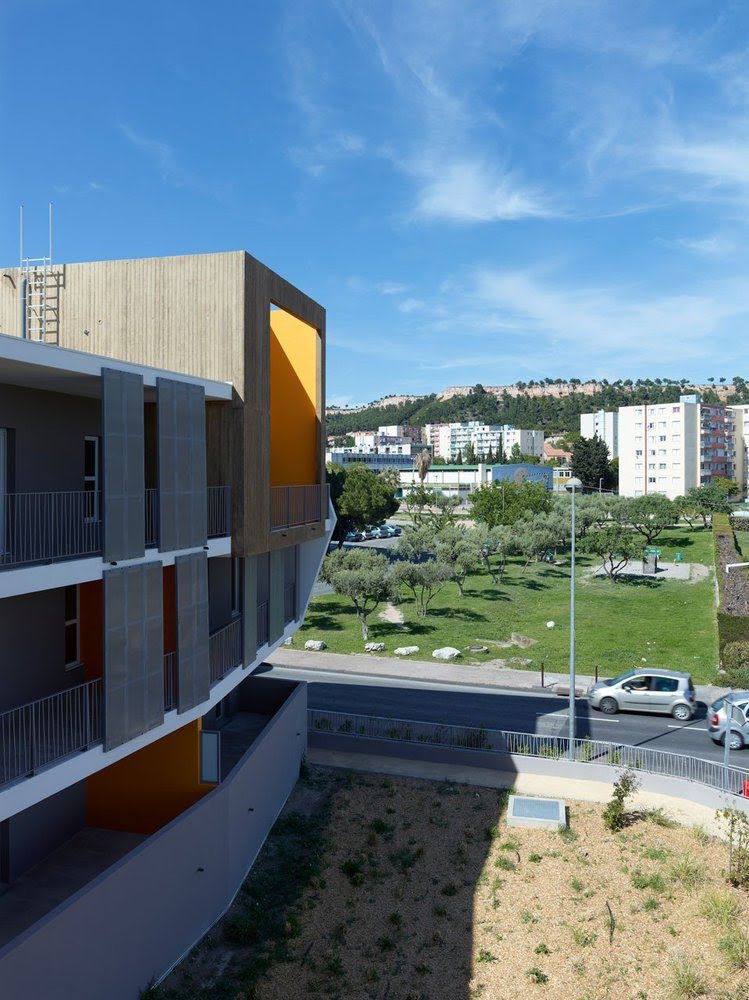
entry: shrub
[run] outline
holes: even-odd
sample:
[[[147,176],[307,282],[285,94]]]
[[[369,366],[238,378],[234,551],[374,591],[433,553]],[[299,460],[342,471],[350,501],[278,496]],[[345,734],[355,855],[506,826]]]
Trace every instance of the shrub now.
[[[739,907],[737,901],[731,896],[722,891],[712,890],[705,893],[700,902],[700,913],[714,923],[723,927],[729,927],[734,923],[739,913]]]
[[[550,955],[551,951],[545,943],[541,943],[534,948],[534,953],[539,954],[546,955]]]
[[[698,863],[693,861],[689,858],[685,857],[671,868],[671,876],[674,881],[678,882],[687,890],[692,891],[702,886],[706,879],[704,868]]]
[[[665,883],[662,876],[658,872],[643,873],[638,870],[632,873],[631,879],[632,885],[638,889],[650,889],[656,892],[665,892]]]
[[[495,867],[507,871],[511,871],[515,870],[515,863],[508,857],[504,855],[499,855],[495,861]]]
[[[733,688],[746,688],[749,684],[749,641],[729,641],[723,649],[721,658],[724,671],[723,679],[726,684]]]
[[[481,948],[478,953],[477,962],[484,962],[491,963],[497,961],[496,956],[488,950]]]
[[[682,1000],[695,1000],[706,995],[707,989],[705,982],[698,970],[689,959],[683,956],[678,955],[673,957],[670,963],[674,996]]]
[[[580,928],[572,928],[572,936],[575,943],[579,946],[584,947],[593,945],[597,939],[597,934],[591,931]]]
[[[627,800],[636,792],[639,786],[639,781],[632,771],[626,769],[614,784],[612,796],[603,813],[603,820],[606,828],[613,832],[617,832],[625,827],[629,821],[629,817],[626,807]]]
[[[531,967],[526,971],[526,975],[530,977],[533,982],[540,985],[547,984],[549,976],[536,967]]]

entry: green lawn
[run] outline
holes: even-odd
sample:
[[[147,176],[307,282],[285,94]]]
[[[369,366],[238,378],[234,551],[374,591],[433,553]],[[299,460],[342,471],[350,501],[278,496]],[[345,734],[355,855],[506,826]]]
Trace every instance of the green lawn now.
[[[662,550],[662,559],[670,561],[677,550],[683,553],[684,561],[710,566],[709,578],[699,583],[659,582],[638,583],[592,578],[589,570],[597,561],[585,556],[578,558],[577,589],[577,659],[579,671],[592,674],[597,663],[605,676],[642,664],[688,670],[699,683],[713,681],[717,662],[717,638],[714,597],[713,546],[711,531],[675,528],[663,534],[655,544]],[[495,647],[491,653],[473,656],[464,652],[467,661],[484,662],[493,658],[526,657],[534,660],[527,669],[538,670],[542,660],[549,671],[565,671],[568,666],[569,624],[569,567],[533,564],[523,573],[521,561],[511,561],[503,584],[494,586],[485,574],[468,578],[466,596],[461,600],[454,584],[448,584],[435,599],[427,619],[416,618],[413,603],[404,596],[401,605],[406,628],[380,621],[376,613],[370,619],[370,641],[384,641],[388,655],[397,645],[420,645],[419,658],[430,658],[432,650],[449,644],[465,650],[468,645],[506,641],[514,631],[536,641],[529,649]],[[361,631],[347,601],[334,594],[313,600],[299,636],[300,645],[307,638],[323,638],[332,652],[363,652]],[[545,626],[550,619],[557,624],[552,630]]]

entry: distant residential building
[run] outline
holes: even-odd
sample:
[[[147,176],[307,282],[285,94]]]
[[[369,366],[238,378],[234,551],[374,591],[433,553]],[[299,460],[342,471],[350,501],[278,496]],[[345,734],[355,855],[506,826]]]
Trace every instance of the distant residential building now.
[[[543,432],[539,430],[526,430],[507,425],[487,425],[477,421],[466,421],[443,424],[431,424],[425,426],[425,438],[432,448],[434,454],[448,461],[455,461],[459,454],[464,458],[469,445],[477,457],[491,454],[509,458],[515,444],[519,447],[521,454],[540,458],[543,450]]]
[[[423,428],[420,426],[403,424],[401,425],[383,425],[378,428],[379,435],[387,437],[408,439],[416,444],[421,444],[423,440]]]
[[[438,465],[428,469],[424,484],[439,490],[446,495],[459,496],[464,499],[476,488],[495,482],[507,481],[520,482],[524,481],[543,482],[550,491],[553,487],[553,471],[551,467],[527,463],[507,464],[491,464],[479,463],[470,465]],[[402,494],[419,485],[420,480],[415,470],[402,470],[400,478]]]
[[[423,446],[421,439],[421,428],[413,428],[402,425],[380,426],[377,431],[364,431],[356,432],[352,435],[354,442],[354,449],[365,451],[381,451],[385,453],[402,454],[416,454]],[[408,433],[399,433],[404,430]]]
[[[619,415],[617,411],[598,410],[590,413],[580,414],[580,433],[582,437],[589,438],[597,437],[605,443],[608,449],[610,459],[618,457],[619,453],[618,433]]]
[[[743,474],[743,418],[739,427],[735,408],[702,404],[698,394],[682,395],[677,403],[620,407],[619,412],[619,487],[621,495],[632,496],[660,493],[672,498],[686,494],[690,488],[708,484],[715,479],[723,477],[740,481]]]
[[[562,461],[567,463],[571,460],[572,454],[570,451],[557,447],[555,438],[548,438],[544,440],[542,456],[543,460],[547,462],[555,461]]]
[[[735,425],[736,479],[741,485],[744,494],[749,496],[749,405],[744,404],[730,407],[734,414]]]
[[[413,456],[407,454],[391,453],[375,450],[367,451],[366,450],[348,449],[334,449],[326,452],[326,463],[332,463],[347,467],[357,464],[362,464],[375,471],[382,471],[386,469],[407,470],[413,470],[414,464]]]

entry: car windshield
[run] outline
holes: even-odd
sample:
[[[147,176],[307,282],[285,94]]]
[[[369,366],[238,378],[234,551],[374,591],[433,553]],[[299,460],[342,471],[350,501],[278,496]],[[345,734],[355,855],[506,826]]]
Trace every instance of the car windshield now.
[[[721,698],[712,703],[710,707],[712,712],[719,712],[723,707],[725,698]]]
[[[612,679],[604,681],[607,685],[611,685],[618,684],[634,676],[635,676],[635,671],[629,671]]]

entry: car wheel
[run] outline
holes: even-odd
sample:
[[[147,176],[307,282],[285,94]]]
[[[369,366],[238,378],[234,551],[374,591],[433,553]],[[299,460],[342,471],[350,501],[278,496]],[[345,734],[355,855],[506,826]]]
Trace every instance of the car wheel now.
[[[618,710],[618,705],[615,699],[610,697],[606,697],[601,700],[599,708],[602,713],[609,714],[615,714]]]
[[[691,711],[688,705],[682,704],[678,704],[673,707],[671,714],[675,720],[682,721],[688,721],[691,717]]]
[[[741,733],[732,731],[729,738],[729,748],[732,750],[742,750],[744,747],[744,740]],[[725,746],[725,735],[722,742]]]

